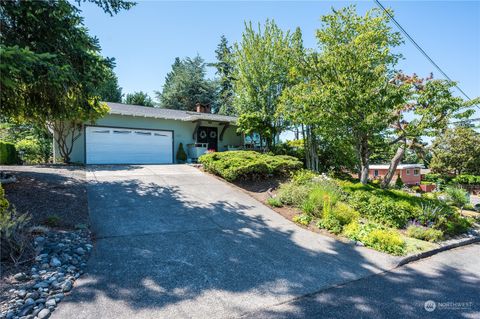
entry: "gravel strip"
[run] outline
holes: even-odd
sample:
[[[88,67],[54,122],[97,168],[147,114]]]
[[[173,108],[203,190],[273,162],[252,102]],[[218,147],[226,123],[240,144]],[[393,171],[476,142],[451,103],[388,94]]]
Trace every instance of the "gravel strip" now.
[[[62,300],[72,289],[75,281],[82,273],[89,255],[93,247],[89,230],[65,231],[51,231],[34,238],[34,242],[36,253],[35,261],[30,271],[18,273],[13,276],[16,281],[25,283],[8,291],[8,300],[3,301],[0,305],[0,319],[14,319],[18,318],[27,319],[43,319],[48,318]]]

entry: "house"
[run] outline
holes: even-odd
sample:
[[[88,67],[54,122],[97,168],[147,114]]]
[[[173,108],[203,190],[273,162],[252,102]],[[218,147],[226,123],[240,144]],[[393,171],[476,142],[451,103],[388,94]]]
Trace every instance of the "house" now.
[[[208,106],[197,104],[197,112],[148,107],[107,102],[110,112],[92,124],[86,123],[82,126],[81,135],[73,145],[71,156],[71,162],[90,164],[153,164],[174,163],[180,142],[191,159],[197,157],[208,150],[222,151],[235,148],[243,145],[243,136],[236,132],[236,117],[212,114]],[[54,144],[56,157],[58,157],[58,146]]]
[[[421,179],[421,170],[424,166],[421,164],[398,164],[395,175],[392,180],[394,182],[397,178],[399,175],[404,184],[411,185],[420,185]],[[369,166],[369,177],[371,180],[376,179],[383,179],[386,174],[387,174],[389,166],[388,164],[374,164]]]

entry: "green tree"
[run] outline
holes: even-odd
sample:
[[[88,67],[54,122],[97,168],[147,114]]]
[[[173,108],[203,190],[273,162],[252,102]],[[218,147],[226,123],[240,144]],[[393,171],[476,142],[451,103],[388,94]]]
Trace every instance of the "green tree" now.
[[[259,24],[256,30],[251,23],[245,25],[245,29],[240,42],[235,44],[232,56],[235,66],[233,75],[235,96],[234,105],[239,118],[239,127],[244,133],[253,129],[261,135],[261,140],[265,139],[268,148],[274,145],[279,135],[286,126],[282,114],[277,112],[283,90],[293,83],[289,74],[292,63],[302,51],[302,36],[299,28],[294,33],[284,32],[277,26],[273,20],[267,20],[263,27]]]
[[[216,50],[215,50],[217,62],[210,65],[213,66],[217,69],[216,73],[219,77],[219,94],[218,98],[219,110],[219,114],[228,115],[235,115],[235,111],[233,107],[233,98],[234,94],[233,87],[233,65],[231,61],[232,50],[231,46],[228,45],[228,41],[226,37],[222,35],[219,43]]]
[[[118,79],[115,73],[114,73],[112,69],[108,70],[103,82],[99,87],[97,93],[102,101],[108,102],[112,102],[121,103],[123,95],[122,90],[118,83]]]
[[[167,74],[163,90],[155,92],[157,98],[160,102],[160,106],[165,108],[192,111],[195,111],[196,103],[208,105],[215,111],[217,108],[217,83],[206,78],[206,65],[203,59],[198,55],[192,59],[192,58],[181,59],[177,57],[172,67],[172,71]]]
[[[126,95],[125,102],[127,104],[137,105],[144,106],[153,107],[154,103],[150,96],[146,93],[142,91],[138,91],[140,92],[136,92],[129,94]]]
[[[472,110],[467,109],[477,100],[465,101],[462,98],[453,96],[452,89],[456,84],[452,82],[443,80],[433,80],[431,75],[426,79],[419,78],[415,75],[410,77],[400,73],[393,80],[398,84],[402,86],[408,85],[412,88],[407,103],[400,105],[395,112],[395,117],[390,126],[392,128],[390,131],[392,138],[391,144],[397,147],[395,154],[391,159],[389,169],[382,182],[382,187],[387,187],[390,183],[395,174],[398,165],[403,158],[407,150],[413,150],[422,153],[422,144],[420,143],[422,136],[428,136],[432,137],[436,136],[446,129],[451,119],[466,118],[472,114]],[[407,116],[413,118],[407,121]]]
[[[480,175],[480,133],[469,127],[460,126],[453,128],[447,129],[444,133],[435,138],[431,146],[431,150],[433,154],[430,166],[432,171],[443,174],[467,174]]]
[[[300,79],[296,85],[287,90],[285,94],[284,109],[291,119],[298,123],[303,123],[310,132],[307,132],[305,140],[310,142],[307,148],[311,153],[316,153],[318,132],[323,139],[339,139],[353,148],[356,153],[359,176],[362,183],[367,183],[370,157],[394,117],[393,110],[405,101],[405,90],[390,82],[394,75],[394,68],[400,56],[392,52],[392,48],[398,46],[402,41],[399,33],[393,32],[389,24],[389,16],[380,10],[372,9],[362,16],[357,14],[355,6],[350,6],[321,17],[323,26],[316,33],[321,52],[311,52],[295,64],[292,74]],[[310,166],[315,169],[316,163]],[[312,161],[316,160],[313,154]]]
[[[67,0],[50,1],[4,1],[1,6],[0,25],[0,70],[2,74],[0,81],[2,89],[0,93],[0,111],[3,118],[19,118],[40,125],[47,125],[55,129],[60,121],[77,125],[79,119],[93,119],[103,114],[106,107],[99,102],[98,89],[113,67],[113,59],[105,58],[100,55],[100,47],[97,39],[89,35],[83,23],[83,19],[79,14],[80,10]],[[133,3],[120,0],[91,0],[111,15],[122,9],[128,9]],[[62,142],[70,135],[69,130],[63,130],[67,136],[61,137]],[[68,162],[69,154],[62,154],[63,158]]]

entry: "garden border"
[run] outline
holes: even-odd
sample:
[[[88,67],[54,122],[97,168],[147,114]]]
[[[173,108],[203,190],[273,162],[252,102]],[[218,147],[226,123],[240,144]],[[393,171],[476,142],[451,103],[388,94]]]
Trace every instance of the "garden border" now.
[[[400,267],[413,262],[430,257],[439,253],[456,248],[461,247],[480,242],[480,236],[470,237],[465,239],[461,239],[437,248],[419,253],[404,257],[397,264],[395,268]]]

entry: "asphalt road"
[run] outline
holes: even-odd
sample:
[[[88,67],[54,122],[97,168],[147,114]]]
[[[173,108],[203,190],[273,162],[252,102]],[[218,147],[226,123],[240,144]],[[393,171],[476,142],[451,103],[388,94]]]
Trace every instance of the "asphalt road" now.
[[[282,304],[245,315],[250,318],[390,318],[443,318],[447,319],[460,318],[480,318],[480,244],[475,244],[441,253],[431,257],[393,270],[354,281]]]

